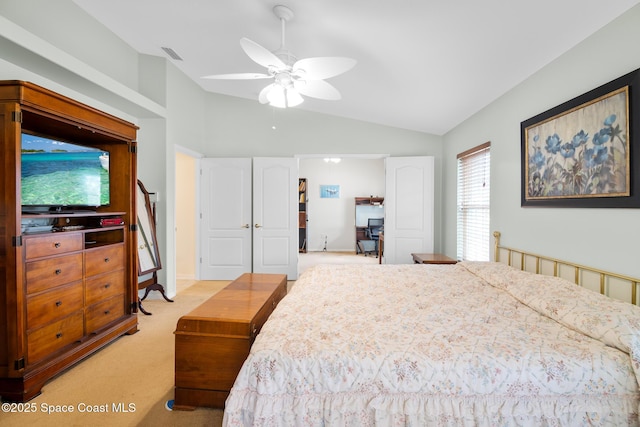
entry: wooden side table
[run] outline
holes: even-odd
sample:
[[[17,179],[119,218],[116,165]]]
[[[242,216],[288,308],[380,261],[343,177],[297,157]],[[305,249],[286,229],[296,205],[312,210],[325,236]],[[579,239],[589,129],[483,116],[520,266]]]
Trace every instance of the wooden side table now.
[[[441,254],[427,253],[412,253],[412,258],[413,256],[414,263],[425,264],[456,264],[457,260],[454,259]]]

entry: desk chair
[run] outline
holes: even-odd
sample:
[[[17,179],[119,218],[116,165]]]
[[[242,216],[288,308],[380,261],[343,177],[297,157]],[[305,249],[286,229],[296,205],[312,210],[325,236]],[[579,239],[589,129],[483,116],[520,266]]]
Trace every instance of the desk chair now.
[[[379,235],[381,231],[382,233],[384,222],[384,218],[368,218],[368,226],[366,231],[369,238],[375,242],[375,249],[377,254],[379,242]]]
[[[357,242],[360,253],[363,253],[365,257],[368,255],[373,255],[377,254],[376,249],[376,243],[373,239],[372,241],[369,237],[369,240],[358,240],[358,242]]]

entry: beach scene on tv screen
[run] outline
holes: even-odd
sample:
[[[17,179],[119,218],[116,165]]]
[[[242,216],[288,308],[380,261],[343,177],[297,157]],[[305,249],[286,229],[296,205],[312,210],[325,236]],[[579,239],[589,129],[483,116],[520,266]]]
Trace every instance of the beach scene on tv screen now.
[[[23,133],[22,138],[21,169],[21,189],[23,206],[99,206],[109,204],[109,153],[97,149]]]

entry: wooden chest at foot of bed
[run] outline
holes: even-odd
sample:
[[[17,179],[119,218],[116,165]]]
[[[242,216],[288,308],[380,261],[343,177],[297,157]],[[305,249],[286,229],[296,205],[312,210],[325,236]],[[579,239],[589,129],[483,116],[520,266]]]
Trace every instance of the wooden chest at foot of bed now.
[[[195,309],[178,320],[175,335],[175,396],[174,409],[189,410],[199,406],[222,408],[238,373],[249,353],[250,348],[260,329],[280,300],[286,295],[287,283],[287,276],[283,274],[263,274],[245,273]]]

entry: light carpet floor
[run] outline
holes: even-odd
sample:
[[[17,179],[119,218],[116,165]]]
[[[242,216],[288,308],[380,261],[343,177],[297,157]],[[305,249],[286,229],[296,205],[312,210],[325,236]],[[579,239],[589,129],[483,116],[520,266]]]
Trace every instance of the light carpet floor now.
[[[311,252],[299,254],[298,261],[298,270],[299,274],[311,266],[319,264],[378,264],[378,258],[372,255],[366,256],[352,252],[340,252],[314,251],[316,252]]]

